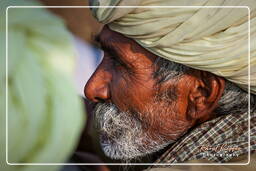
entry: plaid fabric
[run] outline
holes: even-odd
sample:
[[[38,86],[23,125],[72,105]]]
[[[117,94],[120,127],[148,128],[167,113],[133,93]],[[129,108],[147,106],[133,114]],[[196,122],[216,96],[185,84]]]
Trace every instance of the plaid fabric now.
[[[248,113],[243,114],[231,114],[223,116],[219,116],[218,118],[206,122],[195,128],[183,136],[183,138],[171,146],[155,163],[180,163],[185,162],[190,160],[201,159],[206,159],[210,162],[226,162],[235,157],[249,152],[248,147]],[[256,150],[256,112],[255,110],[251,112],[251,146],[250,151],[253,152]]]

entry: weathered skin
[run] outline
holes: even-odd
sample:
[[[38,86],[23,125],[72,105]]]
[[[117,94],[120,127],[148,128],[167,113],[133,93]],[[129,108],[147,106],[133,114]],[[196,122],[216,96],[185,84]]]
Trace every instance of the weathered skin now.
[[[192,69],[177,79],[170,80],[160,85],[157,84],[157,80],[152,76],[157,67],[154,63],[157,57],[148,51],[133,40],[126,37],[109,29],[105,26],[99,36],[99,40],[104,49],[104,56],[103,60],[95,72],[87,83],[84,90],[86,97],[93,102],[110,102],[114,104],[122,111],[135,111],[139,114],[138,118],[143,122],[149,133],[153,135],[157,134],[162,136],[165,140],[175,140],[189,129],[197,124],[210,119],[214,116],[213,110],[217,107],[217,103],[224,91],[225,83],[224,79],[207,72]],[[173,93],[177,95],[168,99],[157,102],[154,97],[165,92]],[[154,111],[153,114],[148,115],[145,109],[150,105]]]

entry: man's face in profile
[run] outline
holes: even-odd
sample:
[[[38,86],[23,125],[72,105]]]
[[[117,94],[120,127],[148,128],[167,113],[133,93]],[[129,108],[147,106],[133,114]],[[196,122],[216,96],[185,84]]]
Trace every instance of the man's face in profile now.
[[[88,82],[85,87],[85,95],[90,100],[98,103],[95,110],[95,121],[100,133],[100,139],[102,148],[106,155],[115,159],[129,159],[148,154],[159,150],[176,140],[197,122],[194,116],[197,110],[204,107],[203,99],[199,97],[198,92],[194,92],[198,95],[197,102],[191,94],[192,90],[199,81],[200,75],[195,71],[190,71],[176,79],[171,79],[168,81],[160,84],[154,74],[159,67],[156,63],[157,57],[142,47],[134,41],[120,34],[110,30],[105,26],[99,36],[99,42],[104,52],[104,56],[103,60]],[[204,116],[199,119],[203,120],[207,120],[210,110]],[[192,103],[194,99],[198,108],[194,109]],[[207,92],[199,92],[203,94]]]

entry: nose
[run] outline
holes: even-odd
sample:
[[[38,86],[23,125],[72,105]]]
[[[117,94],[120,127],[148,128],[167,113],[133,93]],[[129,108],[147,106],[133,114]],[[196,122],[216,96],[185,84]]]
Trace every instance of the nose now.
[[[110,99],[110,94],[109,85],[111,77],[110,74],[103,69],[99,66],[95,72],[88,81],[84,88],[84,93],[88,100],[95,102],[107,101],[106,100]]]

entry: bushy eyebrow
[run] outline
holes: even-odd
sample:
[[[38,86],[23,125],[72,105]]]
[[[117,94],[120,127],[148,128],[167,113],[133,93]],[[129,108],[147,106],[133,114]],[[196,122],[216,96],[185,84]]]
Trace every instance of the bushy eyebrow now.
[[[94,41],[98,43],[100,43],[100,35],[99,34],[95,36],[94,37]]]
[[[116,60],[124,66],[126,66],[126,63],[125,65],[122,59],[122,55],[124,54],[120,53],[120,51],[113,45],[112,45],[111,41],[105,40],[100,38],[100,35],[96,35],[94,38],[95,42],[97,42],[99,46],[99,48],[103,50],[103,51],[108,53]]]
[[[96,35],[94,38],[95,42],[97,42],[100,46],[98,47],[102,49],[102,50],[107,52],[111,54],[115,57],[119,57],[123,54],[120,54],[116,48],[108,41],[106,40],[102,40],[100,37],[100,35]]]
[[[98,47],[102,49],[102,50],[111,51],[113,50],[112,46],[108,43],[107,42],[107,41],[101,39],[99,34],[94,37],[94,41],[97,43]]]

